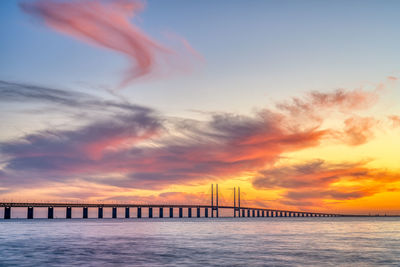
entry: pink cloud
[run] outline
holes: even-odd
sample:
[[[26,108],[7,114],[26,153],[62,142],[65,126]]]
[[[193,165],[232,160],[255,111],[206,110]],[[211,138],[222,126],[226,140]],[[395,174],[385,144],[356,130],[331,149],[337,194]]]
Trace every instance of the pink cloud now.
[[[373,118],[369,117],[361,117],[355,116],[349,118],[344,121],[345,126],[344,130],[344,134],[343,138],[346,143],[354,146],[363,144],[369,141],[374,135],[374,130],[379,122],[379,121]]]
[[[140,1],[128,0],[118,0],[108,1],[96,0],[92,1],[88,0],[55,1],[51,0],[37,0],[39,1],[21,3],[21,7],[23,11],[41,19],[50,27],[55,30],[66,35],[124,54],[131,62],[131,68],[121,83],[119,87],[125,86],[137,78],[145,76],[155,72],[156,68],[161,66],[163,61],[166,61],[167,56],[175,53],[174,51],[165,47],[159,43],[153,40],[140,30],[138,27],[131,23],[131,19],[144,8],[144,3]],[[189,48],[193,53],[197,53],[185,39],[184,45]]]

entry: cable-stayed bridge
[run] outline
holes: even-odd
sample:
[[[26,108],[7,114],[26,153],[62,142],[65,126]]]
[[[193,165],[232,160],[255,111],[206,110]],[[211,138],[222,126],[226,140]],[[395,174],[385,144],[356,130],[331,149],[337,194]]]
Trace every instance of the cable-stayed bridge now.
[[[55,209],[61,208],[65,209],[65,214],[64,218],[69,219],[73,218],[72,214],[72,209],[81,209],[81,213],[79,217],[85,219],[89,218],[89,209],[97,209],[96,218],[100,219],[104,218],[104,209],[111,209],[111,218],[172,218],[176,217],[181,218],[199,218],[240,217],[324,217],[353,216],[351,215],[303,211],[285,210],[269,208],[245,206],[241,206],[241,199],[240,188],[234,188],[233,193],[233,205],[220,205],[219,200],[220,195],[218,189],[218,183],[214,189],[214,185],[211,185],[211,199],[209,205],[183,204],[144,204],[116,203],[69,203],[47,202],[0,202],[0,207],[4,208],[4,219],[12,219],[12,208],[26,208],[26,218],[31,219],[35,218],[34,208],[47,208],[47,219],[54,219]],[[124,213],[121,215],[121,208]]]

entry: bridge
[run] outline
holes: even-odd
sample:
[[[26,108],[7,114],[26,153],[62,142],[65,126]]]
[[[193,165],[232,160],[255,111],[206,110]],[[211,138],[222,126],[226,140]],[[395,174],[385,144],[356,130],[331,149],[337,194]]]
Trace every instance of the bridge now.
[[[4,208],[4,219],[12,219],[11,208],[27,208],[27,219],[34,219],[34,208],[47,208],[47,219],[54,219],[54,208],[65,208],[65,219],[72,219],[72,209],[82,209],[82,219],[89,219],[89,208],[93,208],[97,209],[97,218],[102,219],[105,208],[112,208],[112,218],[118,218],[118,209],[124,209],[124,219],[133,218],[130,211],[135,211],[137,218],[143,218],[143,210],[147,210],[147,218],[154,218],[156,209],[158,212],[158,218],[162,218],[167,217],[172,218],[176,217],[183,218],[209,218],[220,217],[220,210],[229,211],[232,217],[323,217],[351,216],[342,214],[313,212],[286,210],[266,208],[241,206],[240,199],[240,189],[238,186],[238,197],[236,200],[236,188],[234,188],[234,197],[233,206],[219,205],[218,183],[215,192],[215,200],[214,195],[213,185],[211,185],[211,201],[210,205],[161,204],[131,204],[127,203],[123,204],[93,203],[58,203],[12,202],[0,202],[0,207]],[[168,214],[163,215],[166,209]]]

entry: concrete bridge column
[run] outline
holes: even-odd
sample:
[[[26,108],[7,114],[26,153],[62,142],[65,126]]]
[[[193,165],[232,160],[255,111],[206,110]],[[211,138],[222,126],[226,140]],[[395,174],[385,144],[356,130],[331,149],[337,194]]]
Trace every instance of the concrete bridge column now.
[[[265,211],[263,209],[262,213],[262,217],[265,217]]]
[[[188,218],[191,218],[192,216],[192,208],[188,208]]]
[[[183,216],[183,209],[181,206],[179,209],[179,217],[182,218]]]
[[[103,218],[103,207],[98,207],[98,218],[101,219]]]
[[[52,207],[48,207],[48,219],[53,219],[54,217],[54,208]]]
[[[257,217],[260,217],[260,210],[257,210]]]
[[[288,217],[288,212],[285,212],[285,215],[283,216]]]
[[[4,212],[4,219],[11,219],[11,207],[5,207]]]
[[[197,218],[200,218],[201,217],[200,213],[200,209],[198,206],[197,211]]]
[[[173,218],[173,207],[170,207],[169,212],[169,217],[172,218]]]
[[[247,213],[247,217],[250,217],[250,210],[248,208]]]
[[[142,212],[141,207],[137,207],[137,218],[141,218],[142,216]]]
[[[148,209],[148,216],[149,218],[153,218],[153,209],[154,208],[150,207]]]
[[[159,210],[159,218],[163,218],[163,207],[160,207]]]
[[[252,210],[252,217],[255,217],[255,210]]]
[[[127,207],[125,209],[125,218],[128,218],[126,219],[130,218],[130,209],[131,208]]]
[[[34,208],[32,207],[28,207],[27,210],[27,219],[33,219],[34,215]]]
[[[83,214],[82,215],[83,219],[87,219],[88,217],[88,207],[83,207],[83,211],[82,212]]]
[[[204,213],[205,211],[205,217],[208,218],[208,208],[205,208]]]
[[[72,208],[70,207],[66,207],[66,219],[71,219],[72,217]]]
[[[117,209],[118,208],[114,207],[112,209],[112,218],[115,218],[113,219],[117,218]]]

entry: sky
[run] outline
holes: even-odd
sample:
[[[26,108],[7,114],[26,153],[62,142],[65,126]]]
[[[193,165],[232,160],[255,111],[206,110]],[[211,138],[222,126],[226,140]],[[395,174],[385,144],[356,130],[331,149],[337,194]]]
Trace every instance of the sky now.
[[[27,0],[23,1],[0,1],[0,199],[19,201],[61,201],[173,203],[209,203],[210,184],[219,183],[222,203],[233,204],[233,188],[240,186],[244,205],[295,210],[364,214],[400,214],[400,82],[399,1],[182,1],[85,0],[81,1]]]

